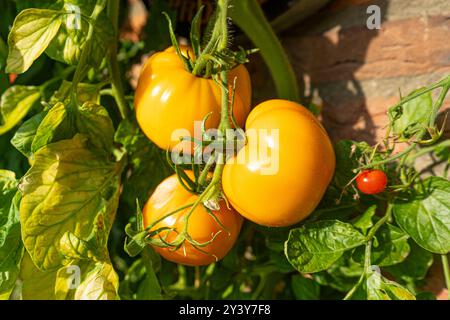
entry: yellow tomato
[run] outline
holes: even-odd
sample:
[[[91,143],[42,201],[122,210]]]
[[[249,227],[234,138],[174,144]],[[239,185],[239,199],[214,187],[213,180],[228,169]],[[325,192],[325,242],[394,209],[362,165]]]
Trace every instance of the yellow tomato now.
[[[268,226],[288,226],[296,223],[306,218],[316,208],[333,176],[335,165],[335,157],[333,148],[327,133],[319,122],[307,109],[300,105],[286,100],[271,100],[258,105],[250,114],[246,123],[247,145],[238,152],[237,156],[228,160],[223,173],[223,191],[234,208],[246,218],[258,224]]]
[[[191,266],[206,265],[217,261],[223,258],[233,246],[239,234],[243,219],[235,210],[227,208],[226,204],[222,202],[218,211],[212,211],[219,223],[208,213],[205,207],[201,204],[195,208],[188,221],[188,233],[192,239],[199,243],[205,243],[211,240],[215,236],[214,240],[207,245],[201,248],[204,252],[200,251],[191,244],[186,242],[177,250],[155,246],[154,249],[167,260],[177,263]],[[182,187],[178,180],[177,176],[173,175],[162,182],[156,189],[143,208],[144,226],[147,227],[160,218],[182,207],[193,203],[198,199],[198,195],[193,195]],[[183,229],[186,222],[184,219],[192,207],[188,207],[167,217],[153,226],[151,230],[167,227],[175,229],[172,231],[162,231],[159,236],[166,237],[167,242],[172,242]],[[192,177],[192,172],[187,173]]]
[[[207,114],[212,113],[206,124],[206,128],[216,128],[220,121],[221,99],[221,89],[214,80],[195,76],[185,69],[184,65],[177,55],[174,49],[170,47],[164,51],[152,55],[145,64],[141,73],[135,95],[135,108],[137,120],[141,128],[148,138],[163,149],[171,149],[179,144],[179,138],[189,135],[194,138],[194,121],[202,121]],[[235,77],[237,79],[235,95],[234,115],[238,124],[242,126],[250,110],[251,96],[251,84],[249,75],[247,70],[243,65],[239,65],[229,72],[229,78],[230,86]],[[188,49],[183,49],[185,56],[187,51],[192,52]],[[192,57],[192,53],[188,54]]]

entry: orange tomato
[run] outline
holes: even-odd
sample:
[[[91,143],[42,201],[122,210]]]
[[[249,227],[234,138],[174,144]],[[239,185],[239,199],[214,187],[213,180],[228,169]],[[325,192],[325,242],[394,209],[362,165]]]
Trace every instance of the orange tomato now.
[[[296,223],[306,218],[316,208],[333,176],[335,165],[335,157],[333,147],[325,130],[319,122],[307,109],[300,105],[286,100],[271,100],[258,105],[250,114],[246,123],[248,144],[238,152],[237,156],[228,160],[225,166],[222,179],[224,193],[234,208],[246,218],[258,224],[268,226],[288,226]]]
[[[233,246],[239,234],[243,219],[234,209],[228,209],[225,203],[221,202],[220,210],[212,212],[220,223],[217,222],[207,211],[205,207],[201,204],[195,208],[188,221],[188,232],[191,238],[200,243],[204,243],[212,239],[216,235],[213,241],[200,249],[206,252],[205,253],[197,249],[191,243],[186,242],[177,250],[155,246],[154,249],[167,260],[177,263],[191,266],[206,265],[217,261],[223,258]],[[160,218],[179,208],[193,203],[198,199],[198,195],[193,195],[182,187],[178,180],[177,176],[173,175],[162,182],[156,189],[143,208],[144,226],[147,227]],[[155,230],[163,227],[174,228],[174,230],[160,232],[161,237],[167,236],[166,241],[170,242],[174,240],[178,233],[182,231],[186,223],[185,218],[192,207],[189,207],[175,213],[159,222],[150,229]],[[187,173],[192,177],[192,172]]]
[[[206,115],[212,113],[206,124],[206,128],[216,128],[220,121],[221,99],[221,89],[214,80],[195,76],[188,71],[172,46],[164,51],[152,55],[146,62],[140,75],[135,95],[135,108],[137,120],[142,130],[150,140],[163,149],[171,149],[179,144],[181,137],[189,135],[194,138],[194,122],[203,120]],[[242,64],[229,71],[229,78],[230,86],[236,76],[237,81],[235,95],[234,116],[238,124],[243,126],[250,109],[251,97],[251,84],[249,75],[247,70]],[[184,55],[191,51],[187,48],[183,48]]]

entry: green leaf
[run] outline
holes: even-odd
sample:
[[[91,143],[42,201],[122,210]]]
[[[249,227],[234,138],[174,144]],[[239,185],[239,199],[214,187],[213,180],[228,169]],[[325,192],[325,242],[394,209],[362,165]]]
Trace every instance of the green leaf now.
[[[436,300],[436,296],[433,293],[429,292],[421,292],[417,294],[416,295],[416,300]]]
[[[21,282],[21,289],[20,291],[22,300],[55,300],[55,291],[56,271],[47,271],[47,272],[39,270],[34,264],[29,254],[25,253],[22,260],[20,267],[20,271],[19,278]]]
[[[401,137],[408,138],[412,137],[415,134],[424,129],[428,126],[430,117],[432,113],[433,104],[431,95],[431,91],[427,93],[423,94],[412,100],[399,106],[395,106],[389,109],[388,114],[391,119],[393,132]]]
[[[132,210],[136,210],[136,199],[138,199],[139,203],[143,204],[147,201],[150,194],[162,180],[171,174],[171,170],[166,161],[164,151],[161,151],[157,146],[152,143],[143,135],[135,121],[123,120],[120,124],[115,134],[115,141],[121,144],[127,153],[130,167],[130,174],[124,182],[123,191],[121,198]]]
[[[176,11],[172,10],[169,3],[164,0],[156,0],[152,2],[152,6],[149,15],[145,29],[144,35],[145,51],[158,51],[163,49],[170,45],[170,36],[167,24],[167,21],[162,13],[163,12],[168,13],[174,23],[175,21]]]
[[[125,297],[125,299],[134,300],[158,300],[162,299],[161,288],[153,266],[154,264],[148,257],[146,257],[147,253],[145,253],[142,258],[135,261],[126,272],[124,279],[121,283],[121,297]],[[146,249],[147,251],[152,249]]]
[[[376,234],[377,246],[373,245],[371,252],[371,262],[373,265],[384,266],[388,266],[397,264],[405,260],[410,251],[410,247],[408,241],[409,236],[402,231],[401,229],[390,224],[382,225]],[[353,258],[360,263],[363,264],[364,260],[364,248],[356,248]]]
[[[285,244],[285,253],[290,263],[299,271],[305,273],[317,272],[326,269],[341,257],[344,252],[364,244],[366,240],[364,236],[359,232],[350,224],[335,220],[325,220],[306,224],[299,228],[293,229],[289,232],[289,237]]]
[[[416,300],[415,296],[405,288],[395,282],[388,280],[382,276],[379,272],[373,271],[367,275],[365,286],[366,286],[367,299],[370,300]]]
[[[17,278],[19,274],[19,266],[23,251],[20,232],[19,213],[20,193],[18,193],[16,188],[17,182],[14,173],[6,170],[0,170],[0,299],[8,299],[14,287]]]
[[[289,273],[295,271],[293,267],[289,262],[286,257],[283,251],[275,251],[271,250],[269,253],[270,262],[276,267],[279,272],[284,273]]]
[[[56,281],[54,285],[56,299],[91,300],[113,300],[118,299],[118,289],[119,279],[110,262],[76,261],[69,265],[58,270]],[[74,285],[75,277],[80,276],[79,282],[78,286]]]
[[[45,116],[45,112],[40,112],[24,122],[18,129],[15,134],[11,140],[11,144],[24,155],[27,157],[32,157],[32,143],[35,137],[38,128]]]
[[[430,177],[424,181],[418,188],[422,188],[424,190],[418,190],[409,201],[395,203],[393,210],[396,221],[401,228],[406,232],[421,246],[428,251],[439,254],[447,254],[450,250],[450,182],[446,179],[438,177]]]
[[[333,180],[334,184],[341,188],[345,186],[355,177],[355,173],[352,171],[360,166],[360,161],[365,154],[369,154],[372,152],[372,148],[365,142],[357,142],[349,140],[341,140],[336,143],[334,147],[336,156],[336,166],[334,178]]]
[[[77,100],[80,105],[84,104],[86,102],[90,102],[98,104],[100,103],[100,87],[98,84],[80,83],[76,87],[77,93]],[[54,105],[58,102],[69,103],[68,98],[70,98],[70,92],[72,88],[72,82],[63,80],[60,86],[53,96],[50,99],[50,104]]]
[[[297,300],[320,300],[320,286],[318,283],[311,279],[306,278],[300,275],[294,275],[291,280],[291,287],[293,291],[294,295]]]
[[[109,152],[112,150],[113,144],[114,128],[110,117],[106,109],[101,106],[91,102],[85,102],[79,109],[77,116],[76,125],[78,132],[88,136],[90,144],[99,149]]]
[[[35,153],[41,148],[49,144],[60,140],[72,138],[76,132],[75,131],[74,119],[75,117],[72,111],[68,109],[63,103],[58,103],[52,107],[40,124],[37,130],[31,146],[31,152]]]
[[[26,9],[19,14],[16,18],[8,38],[9,54],[7,60],[6,72],[19,74],[25,72],[32,64],[44,51],[58,32],[62,22],[61,17],[61,12],[53,10],[43,9]]]
[[[368,229],[370,229],[373,225],[372,217],[376,214],[376,209],[377,209],[376,205],[374,205],[369,207],[366,211],[353,222],[353,226],[359,229],[365,234],[366,234]]]
[[[346,251],[335,263],[326,270],[318,273],[313,274],[313,279],[323,286],[327,286],[341,292],[347,292],[353,287],[360,277],[364,270],[363,266],[352,259],[352,251]]]
[[[92,239],[91,242],[83,240],[79,238],[74,234],[70,232],[66,232],[66,233],[62,235],[60,242],[60,250],[64,255],[66,259],[74,260],[91,259],[95,259],[102,256],[98,254],[96,246],[96,239]]]
[[[77,107],[79,111],[75,112],[70,108],[61,103],[58,103],[52,107],[39,126],[33,141],[31,150],[33,153],[50,143],[71,138],[77,133],[85,134],[89,140],[89,144],[95,148],[108,152],[111,151],[113,144],[114,128],[112,122],[106,109],[101,106],[91,102],[85,102],[81,107]]]
[[[162,299],[162,293],[160,284],[156,275],[154,264],[154,259],[159,259],[158,255],[152,249],[147,246],[144,250],[142,256],[142,260],[145,266],[145,278],[139,287],[137,293],[137,298],[145,300],[157,300]]]
[[[41,270],[57,269],[62,264],[64,256],[61,250],[61,241],[66,232],[70,232],[80,239],[87,241],[92,237],[108,236],[109,229],[101,226],[110,224],[110,204],[114,202],[112,209],[116,208],[118,199],[117,194],[119,186],[120,170],[118,164],[110,162],[106,156],[97,154],[86,147],[86,137],[77,134],[73,139],[60,141],[41,148],[35,155],[35,163],[22,179],[20,185],[23,196],[21,207],[22,236],[24,243],[34,262]],[[105,218],[98,221],[99,215]]]
[[[46,51],[47,55],[55,60],[72,65],[76,65],[85,46],[90,22],[85,18],[90,16],[94,8],[96,1],[92,0],[79,1],[75,0],[64,0],[64,6],[60,9],[64,14],[64,18],[60,29],[57,35],[50,44]],[[106,15],[105,10],[99,16],[94,27],[93,40],[92,46],[88,58],[88,63],[93,67],[98,68],[101,64],[103,59],[107,56],[107,52],[111,41],[114,41],[114,29]]]
[[[7,89],[1,97],[0,104],[0,111],[3,119],[3,123],[0,127],[0,135],[3,134],[11,129],[21,121],[40,98],[40,93],[38,88],[33,86],[24,86],[16,85]]]
[[[201,52],[201,45],[200,41],[201,37],[200,32],[201,27],[202,17],[204,6],[201,6],[192,20],[190,33],[190,37],[191,43],[194,53],[195,56],[190,58],[198,58]]]
[[[54,9],[59,9],[63,0],[37,0],[39,1],[33,0],[14,0],[17,11],[17,12],[22,11],[26,9],[33,8]]]
[[[373,246],[371,252],[372,250],[371,262],[376,265],[383,266],[387,266],[396,264],[404,261],[410,252],[410,248],[408,241],[409,236],[406,234],[399,228],[390,224],[385,224],[377,231],[376,237],[378,244],[377,246]]]
[[[77,260],[68,265],[52,271],[42,271],[37,269],[29,255],[25,254],[22,261],[19,279],[21,280],[21,298],[25,300],[55,300],[59,299],[90,300],[110,300],[118,298],[117,292],[118,288],[118,277],[109,261]]]
[[[434,152],[436,156],[437,157],[442,160],[445,161],[450,164],[450,147],[440,146],[439,146],[435,148]],[[448,141],[447,139],[446,141]]]
[[[400,281],[407,282],[424,279],[426,277],[428,270],[431,266],[433,262],[433,254],[425,250],[419,246],[413,241],[410,240],[409,243],[411,248],[410,253],[406,259],[401,263],[387,267],[383,269]]]

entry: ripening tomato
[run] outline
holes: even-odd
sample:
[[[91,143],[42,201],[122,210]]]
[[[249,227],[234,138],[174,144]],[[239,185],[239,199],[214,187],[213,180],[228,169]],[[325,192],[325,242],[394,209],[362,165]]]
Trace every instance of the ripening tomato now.
[[[383,171],[379,170],[364,170],[357,176],[356,180],[357,186],[360,191],[365,194],[376,194],[381,192],[385,190],[387,183],[387,176]]]
[[[246,122],[247,145],[239,151],[235,157],[229,159],[225,166],[222,179],[224,193],[234,208],[246,218],[260,225],[280,227],[294,224],[306,218],[316,208],[333,176],[335,165],[335,154],[329,138],[325,130],[316,118],[304,107],[296,103],[284,100],[269,100],[258,105],[250,114]]]
[[[141,128],[148,138],[163,149],[170,149],[179,144],[180,137],[189,135],[194,138],[194,122],[203,120],[205,116],[212,112],[206,124],[206,128],[216,128],[220,121],[221,99],[221,89],[214,80],[195,76],[186,69],[172,46],[164,51],[152,55],[146,62],[140,75],[135,95],[135,108],[137,120]],[[235,103],[233,109],[234,116],[238,124],[242,127],[250,110],[251,96],[251,84],[249,74],[245,66],[239,65],[229,72],[230,87],[236,77]],[[189,49],[184,48],[183,51],[185,55]]]
[[[17,77],[17,74],[11,73],[9,75],[9,83],[12,84],[14,83]]]
[[[211,240],[217,234],[212,243],[200,248],[207,253],[202,252],[187,242],[177,250],[154,246],[155,250],[166,259],[173,262],[190,266],[207,265],[223,258],[233,246],[238,236],[244,219],[233,209],[228,209],[223,201],[218,211],[212,211],[220,223],[217,222],[207,211],[205,207],[201,204],[195,208],[189,219],[188,226],[188,232],[192,239],[200,243],[204,243]],[[147,227],[153,222],[175,210],[187,205],[193,203],[198,199],[198,195],[194,195],[185,190],[178,180],[177,176],[173,175],[162,182],[156,189],[143,208],[144,226]],[[159,234],[163,237],[167,236],[166,241],[170,242],[174,240],[178,232],[182,231],[185,224],[184,218],[191,208],[186,208],[164,219],[156,224],[151,230],[155,230],[163,227],[174,228],[174,231],[163,231]],[[188,173],[192,178],[192,173]]]

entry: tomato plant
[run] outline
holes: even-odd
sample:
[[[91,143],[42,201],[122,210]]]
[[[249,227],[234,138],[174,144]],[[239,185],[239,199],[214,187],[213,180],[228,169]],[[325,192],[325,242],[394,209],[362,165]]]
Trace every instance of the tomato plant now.
[[[291,65],[256,0],[235,1],[219,0],[209,23],[201,23],[202,9],[192,20],[190,37],[182,42],[174,33],[177,12],[161,0],[152,1],[149,21],[141,43],[119,40],[121,1],[91,0],[23,1],[1,0],[2,19],[0,29],[0,299],[118,299],[131,300],[178,299],[360,299],[377,300],[434,298],[422,288],[432,263],[441,263],[446,286],[450,287],[448,255],[450,248],[450,140],[445,137],[445,124],[437,120],[450,88],[450,76],[401,96],[389,110],[385,137],[373,145],[360,141],[341,140],[332,144],[320,120],[302,105]],[[245,64],[259,48],[268,64],[280,99],[264,101],[251,110],[251,82]],[[232,27],[230,16],[258,48],[247,50],[233,46],[229,32]],[[127,74],[142,57],[152,51],[141,73],[137,91],[128,84]],[[416,164],[423,156],[437,158],[442,170],[427,177]],[[169,152],[174,145],[169,136],[176,129],[185,129],[183,134],[174,136],[194,146],[185,152]],[[200,121],[200,137],[191,137],[195,120]]]

